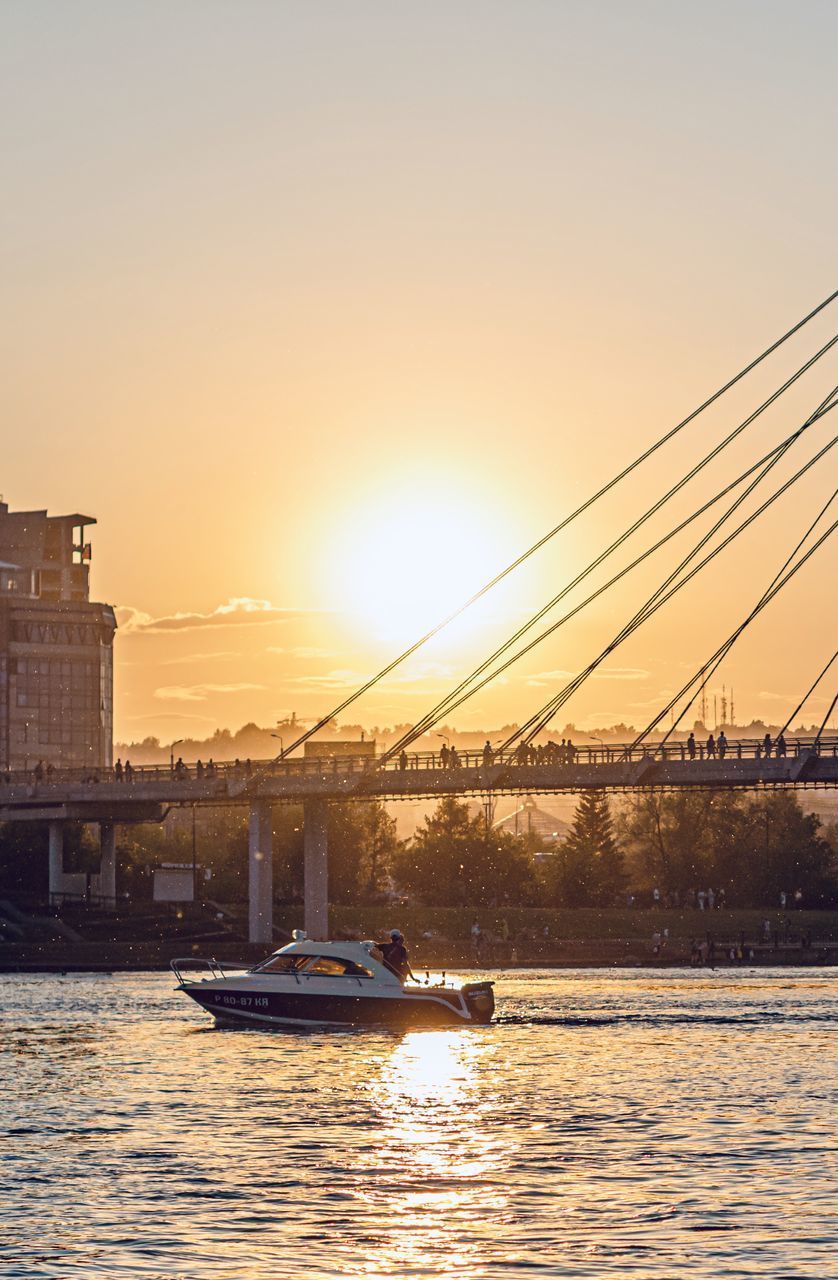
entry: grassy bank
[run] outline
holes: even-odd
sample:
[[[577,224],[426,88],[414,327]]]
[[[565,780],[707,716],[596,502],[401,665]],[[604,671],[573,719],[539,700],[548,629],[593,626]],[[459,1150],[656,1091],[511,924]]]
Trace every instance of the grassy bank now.
[[[511,939],[529,940],[546,936],[553,940],[585,943],[599,940],[649,942],[654,932],[668,929],[671,940],[688,944],[692,938],[703,938],[708,931],[717,939],[738,939],[742,933],[749,942],[763,941],[765,919],[770,921],[772,936],[797,938],[802,934],[821,941],[838,940],[838,911],[808,911],[724,910],[703,912],[692,910],[510,908],[502,911],[462,908],[340,907],[330,907],[330,931],[333,936],[345,930],[366,937],[380,937],[390,928],[398,926],[415,945],[428,932],[435,938],[455,942],[469,942],[472,923],[476,918],[485,936],[501,938],[504,919]],[[302,924],[302,909],[284,908],[276,912],[276,923],[289,930]]]
[[[380,939],[393,926],[404,931],[415,970],[471,968],[476,964],[499,969],[507,966],[586,967],[689,964],[693,945],[711,936],[714,944],[712,964],[742,963],[742,956],[730,958],[729,949],[744,938],[748,963],[776,965],[827,964],[838,962],[838,911],[795,911],[790,913],[742,910],[704,912],[663,910],[514,908],[501,912],[459,908],[331,907],[329,935]],[[197,955],[253,963],[262,958],[269,947],[244,943],[243,937],[177,936],[164,918],[156,935],[129,940],[119,922],[99,941],[52,939],[0,945],[0,971],[33,970],[137,970],[166,968],[172,956]],[[302,925],[302,907],[278,907],[275,912],[275,924],[288,932]],[[484,940],[478,956],[472,944],[471,926],[477,918]],[[653,934],[669,930],[665,946],[657,954],[653,948]],[[763,926],[767,918],[771,926],[767,939]]]

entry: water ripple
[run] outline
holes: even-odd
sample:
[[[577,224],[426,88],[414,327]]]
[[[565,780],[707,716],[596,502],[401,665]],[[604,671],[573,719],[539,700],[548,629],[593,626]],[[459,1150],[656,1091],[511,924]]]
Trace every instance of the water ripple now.
[[[280,1034],[213,1031],[202,1013],[178,998],[165,974],[0,977],[0,1052],[7,1095],[1,1117],[0,1273],[12,1280],[263,1280],[304,1272],[308,1280],[455,1276],[467,1280],[517,1275],[712,1280],[761,1276],[822,1280],[833,1274],[838,1238],[834,1207],[835,1024],[838,1019],[838,976],[821,969],[795,971],[510,973],[499,978],[497,1024],[445,1031]]]

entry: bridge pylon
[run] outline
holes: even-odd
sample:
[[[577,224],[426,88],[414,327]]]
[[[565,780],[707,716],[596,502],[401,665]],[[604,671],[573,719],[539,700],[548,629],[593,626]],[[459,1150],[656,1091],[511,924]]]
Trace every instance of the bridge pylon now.
[[[308,799],[304,805],[304,923],[307,936],[317,940],[328,940],[329,934],[328,905],[328,803],[321,799]]]
[[[250,802],[249,819],[249,844],[248,863],[249,895],[249,943],[271,944],[273,940],[272,812],[270,800],[255,799]]]

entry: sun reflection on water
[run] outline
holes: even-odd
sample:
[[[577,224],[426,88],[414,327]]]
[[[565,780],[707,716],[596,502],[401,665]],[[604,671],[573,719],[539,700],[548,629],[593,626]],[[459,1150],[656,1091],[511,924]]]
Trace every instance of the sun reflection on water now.
[[[500,1167],[509,1157],[509,1150],[487,1113],[493,1102],[489,1075],[490,1045],[472,1031],[422,1031],[406,1034],[382,1064],[369,1086],[377,1127],[366,1150],[358,1157],[364,1182],[363,1197],[376,1220],[377,1245],[375,1262],[367,1259],[363,1274],[373,1278],[409,1274],[431,1264],[442,1273],[469,1267],[469,1274],[478,1275],[482,1248],[476,1229],[490,1230],[507,1208]]]

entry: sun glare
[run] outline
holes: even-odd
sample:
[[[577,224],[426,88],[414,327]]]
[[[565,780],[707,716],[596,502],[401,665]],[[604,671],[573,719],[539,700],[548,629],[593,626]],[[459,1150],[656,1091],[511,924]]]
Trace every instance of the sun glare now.
[[[426,497],[414,490],[406,495],[394,495],[380,502],[372,503],[345,523],[338,546],[333,548],[334,593],[342,601],[344,609],[381,639],[409,641],[455,610],[503,566],[502,542],[486,509],[452,495]]]

